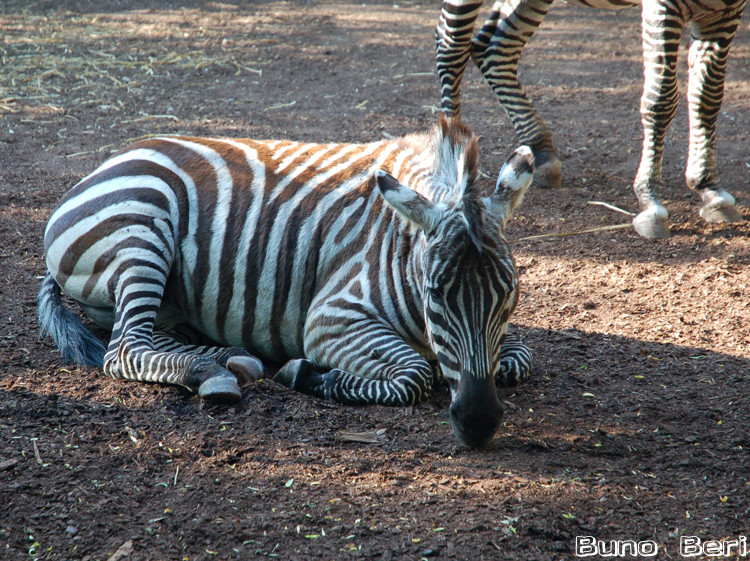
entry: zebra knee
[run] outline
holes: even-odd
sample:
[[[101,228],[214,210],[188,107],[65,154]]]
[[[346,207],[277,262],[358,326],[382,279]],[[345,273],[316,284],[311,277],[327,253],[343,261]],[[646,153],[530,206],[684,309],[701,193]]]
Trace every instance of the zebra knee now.
[[[111,340],[104,355],[103,364],[103,370],[106,375],[114,379],[121,379],[138,380],[137,371],[135,364],[138,361],[134,355],[133,344],[124,338],[120,338]]]
[[[102,367],[104,374],[114,379],[125,379],[126,377],[121,367],[121,362],[119,359],[119,354],[116,349],[114,353],[110,348],[105,354]]]
[[[518,338],[509,345],[507,343],[503,348],[499,369],[495,376],[496,387],[501,388],[514,387],[519,385],[529,378],[533,369],[533,356],[531,350]]]

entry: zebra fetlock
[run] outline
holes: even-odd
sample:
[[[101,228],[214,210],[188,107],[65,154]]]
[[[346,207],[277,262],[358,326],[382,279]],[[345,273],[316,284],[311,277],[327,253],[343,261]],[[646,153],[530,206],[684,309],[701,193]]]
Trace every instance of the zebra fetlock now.
[[[195,357],[188,366],[184,378],[184,385],[190,389],[197,392],[201,398],[207,401],[218,403],[233,403],[241,400],[242,395],[235,375],[220,365],[213,359],[202,357]]]

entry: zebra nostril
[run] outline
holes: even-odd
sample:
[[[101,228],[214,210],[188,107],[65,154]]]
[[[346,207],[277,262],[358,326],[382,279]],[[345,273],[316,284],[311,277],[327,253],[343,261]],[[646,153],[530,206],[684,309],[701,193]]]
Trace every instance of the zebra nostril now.
[[[472,448],[479,448],[487,446],[494,436],[501,423],[503,415],[503,410],[498,400],[488,400],[483,404],[467,402],[458,398],[449,408],[451,426],[457,438],[464,444]]]

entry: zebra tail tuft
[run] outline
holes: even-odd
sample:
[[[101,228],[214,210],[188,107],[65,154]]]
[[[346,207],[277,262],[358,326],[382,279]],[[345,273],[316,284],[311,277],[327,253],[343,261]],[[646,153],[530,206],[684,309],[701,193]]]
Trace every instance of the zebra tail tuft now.
[[[60,287],[48,272],[42,283],[37,300],[37,314],[42,336],[49,335],[54,341],[66,363],[73,363],[81,365],[102,366],[106,348],[102,342],[84,326],[78,317],[66,308],[62,300]]]

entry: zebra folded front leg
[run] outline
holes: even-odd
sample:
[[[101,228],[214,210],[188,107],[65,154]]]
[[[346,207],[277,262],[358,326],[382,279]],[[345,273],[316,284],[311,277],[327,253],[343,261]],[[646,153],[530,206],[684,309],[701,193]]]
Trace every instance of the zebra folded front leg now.
[[[510,330],[507,334],[501,350],[501,359],[499,368],[495,375],[496,388],[505,388],[517,386],[529,378],[533,368],[533,359],[531,351],[523,342],[521,337]]]
[[[336,384],[337,373],[334,371],[322,372],[317,369],[313,362],[307,359],[295,359],[287,362],[276,374],[273,379],[277,382],[289,388],[302,393],[330,400],[333,396],[333,389]]]
[[[426,370],[403,368],[401,373],[391,379],[373,379],[337,368],[322,372],[312,361],[305,359],[296,359],[286,363],[274,377],[274,380],[290,388],[303,393],[326,399],[330,399],[343,404],[375,404],[393,406],[401,406],[412,405],[420,401],[432,388],[433,373],[425,361]]]
[[[263,371],[263,365],[261,361],[252,355],[245,349],[241,347],[220,347],[209,345],[197,345],[192,342],[199,340],[199,335],[193,334],[184,337],[185,329],[181,328],[181,333],[174,330],[162,331],[156,331],[153,336],[154,350],[165,353],[176,353],[214,359],[219,365],[224,367],[236,375],[240,384],[245,385],[262,377]]]

